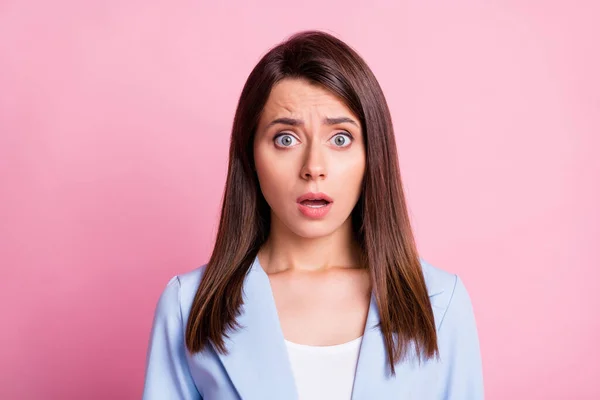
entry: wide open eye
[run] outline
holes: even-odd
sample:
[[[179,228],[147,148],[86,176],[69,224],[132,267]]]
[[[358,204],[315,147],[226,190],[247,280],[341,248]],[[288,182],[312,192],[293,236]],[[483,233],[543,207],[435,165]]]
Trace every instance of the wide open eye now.
[[[275,142],[278,147],[290,147],[296,143],[293,142],[298,140],[292,135],[290,134],[279,134],[281,135],[277,135],[274,139]]]
[[[339,147],[348,147],[352,142],[352,136],[347,133],[338,133],[331,139],[336,146]]]

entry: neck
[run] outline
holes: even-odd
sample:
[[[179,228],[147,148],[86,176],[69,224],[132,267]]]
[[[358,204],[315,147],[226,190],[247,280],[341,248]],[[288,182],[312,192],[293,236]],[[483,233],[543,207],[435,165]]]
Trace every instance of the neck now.
[[[300,271],[322,271],[332,268],[360,268],[360,252],[359,247],[354,238],[351,219],[349,218],[336,230],[327,235],[315,237],[302,237],[291,231],[274,216],[272,216],[271,230],[268,238],[259,251],[258,255],[261,265],[268,274],[291,270]]]

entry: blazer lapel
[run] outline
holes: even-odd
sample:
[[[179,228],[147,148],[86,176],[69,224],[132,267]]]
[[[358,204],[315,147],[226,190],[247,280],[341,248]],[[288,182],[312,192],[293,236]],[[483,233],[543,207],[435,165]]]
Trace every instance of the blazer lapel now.
[[[379,328],[380,316],[374,294],[371,295],[369,309],[358,360],[352,394],[352,400],[363,400],[376,399],[381,400],[403,398],[413,398],[411,381],[413,381],[417,372],[418,361],[409,353],[406,361],[399,363],[395,366],[396,377],[391,376],[391,371],[387,363],[385,344],[383,336]],[[433,280],[424,269],[424,275],[437,329],[445,308],[436,302],[437,296],[445,291],[440,283]],[[414,351],[414,347],[409,350]]]
[[[382,336],[378,326],[380,318],[374,295],[372,293],[365,328],[359,354],[355,375],[352,393],[352,400],[357,400],[378,398],[376,395],[381,393],[387,378],[381,374],[385,372],[385,348]]]
[[[246,400],[260,399],[265,400],[297,400],[297,392],[277,311],[270,284],[269,278],[255,257],[247,275],[243,287],[244,303],[237,318],[240,327],[228,333],[225,342],[229,354],[217,353],[241,399]],[[358,400],[396,398],[405,393],[411,399],[410,382],[417,370],[410,356],[408,361],[396,365],[396,378],[392,377],[387,363],[385,347],[382,334],[378,326],[380,317],[373,293],[371,298],[356,370],[352,395],[352,400]],[[425,279],[437,327],[444,310],[444,304],[438,305],[436,299],[444,290],[442,285],[429,277],[424,269]]]
[[[243,288],[244,302],[241,308],[241,313],[236,319],[240,326],[237,330],[229,331],[225,341],[228,354],[218,354],[232,382],[240,397],[245,400],[260,399],[286,399],[294,400],[298,398],[286,347],[268,277],[255,257],[254,261],[245,279]]]

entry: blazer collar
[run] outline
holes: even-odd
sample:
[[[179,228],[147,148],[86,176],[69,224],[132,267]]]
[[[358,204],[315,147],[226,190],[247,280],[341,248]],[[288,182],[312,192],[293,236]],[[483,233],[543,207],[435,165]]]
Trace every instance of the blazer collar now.
[[[272,399],[297,399],[297,393],[290,364],[288,358],[283,333],[281,329],[273,295],[268,277],[255,257],[254,261],[246,276],[243,288],[243,304],[236,320],[239,327],[227,333],[225,342],[228,354],[217,353],[241,399],[247,400]]]
[[[237,329],[228,331],[225,341],[227,354],[217,353],[232,382],[240,397],[245,400],[285,399],[294,400],[298,398],[297,391],[287,353],[285,342],[268,276],[263,269],[256,256],[246,276],[243,288],[244,301],[237,319],[239,325]],[[387,368],[383,337],[378,327],[380,318],[374,295],[371,298],[356,371],[352,399],[359,400],[372,398],[369,393],[385,393],[383,386],[393,384]],[[425,274],[426,281],[430,298],[443,292],[443,287],[431,281],[428,282],[429,276]],[[443,311],[443,307],[436,307],[432,298],[433,311],[438,321],[438,313]],[[396,374],[402,373],[402,368],[397,367]]]
[[[384,338],[379,328],[380,317],[374,294],[372,295],[363,338],[359,354],[352,395],[352,400],[365,400],[374,398],[372,394],[376,393],[378,400],[388,399],[382,396],[388,395],[390,399],[396,399],[398,395],[408,392],[397,385],[407,385],[417,379],[416,375],[418,370],[415,366],[414,347],[409,348],[409,360],[395,365],[396,379],[392,376],[387,360]],[[429,266],[424,260],[420,259],[436,325],[438,329],[445,309],[444,305],[437,301],[443,296],[437,296],[444,292],[444,286],[440,280],[436,279]],[[407,389],[409,394],[411,389]]]

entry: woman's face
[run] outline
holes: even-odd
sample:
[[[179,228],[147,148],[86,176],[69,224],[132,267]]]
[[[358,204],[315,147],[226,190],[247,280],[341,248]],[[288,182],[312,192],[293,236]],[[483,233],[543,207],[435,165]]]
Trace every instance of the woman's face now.
[[[276,224],[281,223],[298,236],[312,238],[328,235],[340,228],[345,222],[350,223],[349,217],[359,198],[365,169],[366,159],[362,130],[359,120],[340,99],[326,89],[300,79],[284,79],[273,87],[260,118],[254,141],[254,154],[256,169],[262,192],[272,211],[272,221]],[[312,192],[326,195],[331,202],[316,201],[302,202],[301,196]]]

